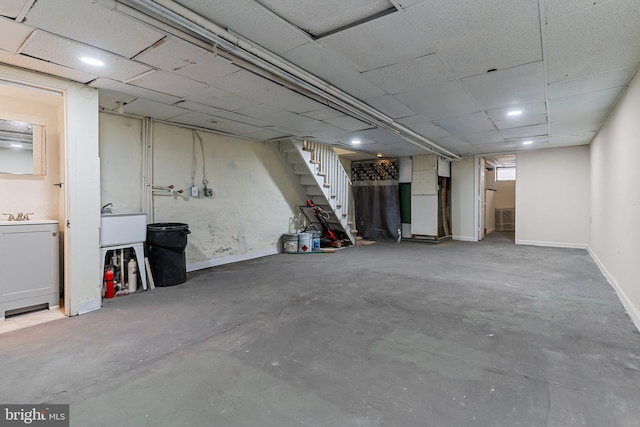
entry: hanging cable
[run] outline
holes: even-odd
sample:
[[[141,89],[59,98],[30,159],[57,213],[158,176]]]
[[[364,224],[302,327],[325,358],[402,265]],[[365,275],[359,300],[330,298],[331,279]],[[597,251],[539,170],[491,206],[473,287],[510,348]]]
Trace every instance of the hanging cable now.
[[[192,153],[191,174],[191,187],[195,187],[195,178],[197,171],[197,165],[196,144],[195,131],[192,131]]]

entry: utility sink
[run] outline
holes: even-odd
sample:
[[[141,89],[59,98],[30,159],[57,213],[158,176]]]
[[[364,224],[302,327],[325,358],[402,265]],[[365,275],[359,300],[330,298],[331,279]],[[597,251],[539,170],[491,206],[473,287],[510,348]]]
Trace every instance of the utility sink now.
[[[142,212],[140,213],[110,213],[101,215],[100,241],[101,247],[119,246],[129,244],[145,242],[146,237],[147,214]]]

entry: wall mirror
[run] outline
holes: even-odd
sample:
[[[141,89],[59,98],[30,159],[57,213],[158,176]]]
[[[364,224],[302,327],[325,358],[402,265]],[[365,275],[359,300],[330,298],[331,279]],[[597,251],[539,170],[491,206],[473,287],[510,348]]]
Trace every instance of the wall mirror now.
[[[11,174],[41,175],[45,175],[45,126],[38,124],[0,118],[0,173]]]

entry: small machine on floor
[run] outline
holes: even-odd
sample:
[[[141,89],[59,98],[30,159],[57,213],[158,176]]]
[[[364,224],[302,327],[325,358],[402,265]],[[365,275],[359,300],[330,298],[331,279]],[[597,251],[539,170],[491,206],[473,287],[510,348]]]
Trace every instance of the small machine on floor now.
[[[331,247],[338,248],[352,244],[350,240],[342,231],[333,230],[328,220],[329,220],[330,214],[321,207],[314,204],[313,200],[310,199],[306,201],[306,206],[301,206],[300,209],[307,220],[309,224],[319,223],[322,229],[322,235],[320,241],[320,247]],[[307,215],[304,209],[305,208],[311,209],[316,217],[317,221],[312,221]],[[316,228],[312,224],[311,227]]]

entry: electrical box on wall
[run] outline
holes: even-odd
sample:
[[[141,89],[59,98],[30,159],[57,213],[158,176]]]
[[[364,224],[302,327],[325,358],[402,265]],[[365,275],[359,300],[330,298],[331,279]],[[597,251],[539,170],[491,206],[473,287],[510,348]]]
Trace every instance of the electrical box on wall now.
[[[198,197],[199,195],[199,191],[198,187],[194,186],[192,187],[191,188],[191,196],[194,197]]]
[[[213,195],[213,190],[210,188],[205,188],[204,192],[206,197],[212,197]]]

